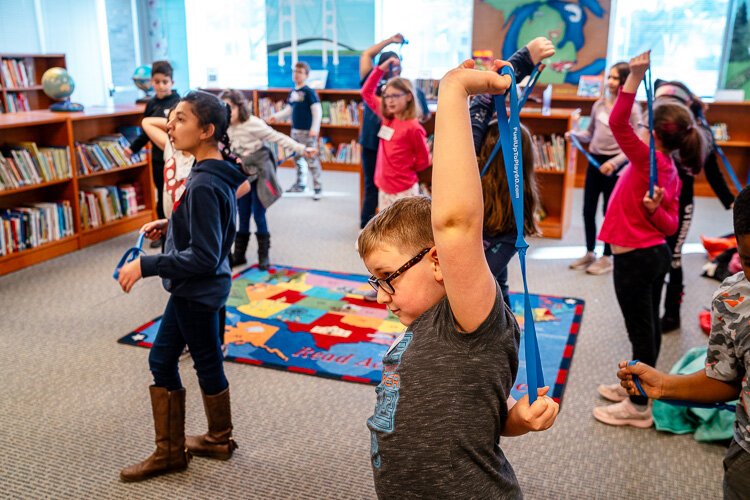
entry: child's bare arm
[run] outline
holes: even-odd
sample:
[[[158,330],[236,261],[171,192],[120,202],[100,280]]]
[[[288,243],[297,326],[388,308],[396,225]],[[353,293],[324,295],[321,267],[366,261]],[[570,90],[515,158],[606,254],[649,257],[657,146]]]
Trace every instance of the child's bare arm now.
[[[641,395],[633,380],[633,375],[637,375],[640,383],[647,396],[653,399],[669,399],[707,403],[732,401],[737,398],[740,392],[739,382],[735,384],[725,382],[708,377],[703,369],[690,375],[679,375],[667,374],[640,362],[632,366],[628,365],[626,361],[620,361],[617,375],[621,380],[621,385],[632,395]]]
[[[169,139],[167,132],[167,119],[160,117],[147,117],[142,120],[141,124],[144,132],[147,135],[154,145],[161,149],[165,149],[166,144]]]
[[[466,332],[472,332],[486,319],[496,300],[496,283],[485,259],[482,239],[483,217],[484,212],[482,191],[470,124],[468,98],[471,94],[484,93],[498,94],[506,90],[510,84],[510,76],[499,76],[495,71],[478,71],[473,69],[473,61],[466,61],[462,66],[447,73],[440,85],[435,133],[432,194],[432,223],[440,269],[453,314],[460,328]],[[494,61],[494,70],[509,63]]]

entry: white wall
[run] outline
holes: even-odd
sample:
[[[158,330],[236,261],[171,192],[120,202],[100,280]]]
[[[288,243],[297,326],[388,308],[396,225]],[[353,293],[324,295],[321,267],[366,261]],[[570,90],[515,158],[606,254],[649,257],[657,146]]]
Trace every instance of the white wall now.
[[[0,0],[0,53],[39,53],[40,49],[34,5],[34,0]]]

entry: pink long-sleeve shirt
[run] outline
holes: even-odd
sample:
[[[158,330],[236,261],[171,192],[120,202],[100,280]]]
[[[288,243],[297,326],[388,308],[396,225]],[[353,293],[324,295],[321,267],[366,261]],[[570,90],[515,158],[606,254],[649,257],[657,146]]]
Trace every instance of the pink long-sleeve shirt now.
[[[620,91],[610,116],[609,123],[612,132],[618,144],[630,163],[622,172],[609,201],[605,218],[598,238],[607,243],[624,247],[637,248],[646,248],[665,243],[666,237],[676,233],[678,222],[679,196],[681,185],[675,166],[669,155],[656,151],[656,159],[658,176],[657,184],[665,190],[662,202],[653,214],[649,213],[642,201],[649,188],[650,169],[649,156],[649,146],[638,137],[629,122],[631,112],[635,98],[634,93]]]
[[[426,141],[426,132],[417,119],[401,120],[397,118],[385,118],[381,112],[381,98],[376,95],[376,88],[383,75],[383,71],[376,67],[372,71],[362,87],[361,94],[366,104],[382,121],[382,125],[389,127],[395,131],[389,141],[381,138],[379,143],[374,180],[377,187],[386,193],[393,194],[408,190],[418,182],[417,172],[424,170],[430,166],[430,158],[429,151]]]

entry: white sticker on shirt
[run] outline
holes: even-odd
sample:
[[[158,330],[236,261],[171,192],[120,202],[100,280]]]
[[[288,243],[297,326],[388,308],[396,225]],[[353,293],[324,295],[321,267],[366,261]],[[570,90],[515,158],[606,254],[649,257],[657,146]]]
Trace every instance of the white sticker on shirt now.
[[[392,128],[385,125],[382,125],[377,135],[380,138],[384,140],[389,141],[391,140],[395,132],[396,131]]]

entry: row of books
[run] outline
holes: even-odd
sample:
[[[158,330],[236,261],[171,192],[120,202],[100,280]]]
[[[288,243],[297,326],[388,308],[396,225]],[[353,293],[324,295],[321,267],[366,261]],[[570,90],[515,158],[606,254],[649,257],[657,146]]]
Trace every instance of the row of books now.
[[[318,144],[319,152],[319,158],[321,162],[336,163],[361,163],[361,146],[355,139],[348,143],[333,144],[329,138],[325,137],[321,137]],[[293,152],[275,144],[269,144],[274,151],[279,161],[292,155]]]
[[[437,100],[440,80],[430,79],[416,79],[416,87],[420,89],[425,95],[426,99],[431,100]]]
[[[33,64],[26,64],[25,60],[13,59],[3,59],[0,65],[0,72],[2,73],[3,85],[7,88],[20,88],[34,86],[35,82],[34,68]]]
[[[548,140],[544,137],[540,135],[534,136],[532,141],[534,150],[535,160],[535,169],[538,170],[564,172],[566,163],[566,144],[563,136],[552,133]]]
[[[360,124],[359,115],[360,104],[355,101],[338,100],[336,101],[321,101],[322,115],[322,124],[341,125],[357,126]]]
[[[122,134],[115,134],[98,137],[87,143],[76,143],[76,155],[78,162],[79,174],[84,175],[100,171],[107,171],[118,167],[122,167],[135,164],[142,161],[141,154],[133,155],[129,157],[125,154],[125,149],[129,147],[129,143]]]
[[[0,222],[1,226],[0,235],[0,255],[7,255],[39,246],[43,244],[70,236],[74,234],[73,213],[72,208],[68,200],[59,202],[35,203],[27,206],[8,208],[0,210]]]
[[[4,146],[0,158],[0,190],[11,189],[58,180],[68,179],[72,177],[72,172],[68,147],[39,147],[33,142],[23,142]]]
[[[11,113],[16,112],[30,111],[31,109],[28,99],[23,93],[6,93],[6,102],[7,112]]]
[[[116,186],[112,185],[95,187],[88,189],[79,192],[79,204],[81,216],[82,230],[94,228],[121,218],[137,214],[140,210],[145,210],[145,206],[142,189],[139,183],[133,183]]]
[[[323,124],[340,125],[359,125],[359,114],[360,103],[352,100],[339,100],[335,101],[321,101],[322,117],[321,121]],[[286,105],[286,101],[280,100],[275,101],[270,98],[265,97],[258,99],[258,116],[267,121],[274,114],[284,109]]]

